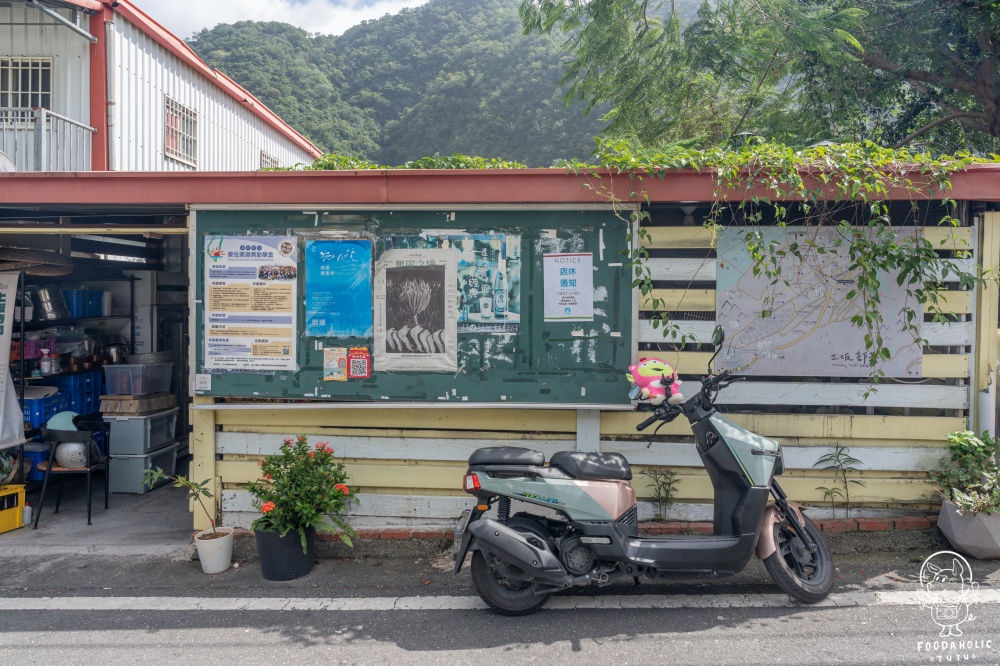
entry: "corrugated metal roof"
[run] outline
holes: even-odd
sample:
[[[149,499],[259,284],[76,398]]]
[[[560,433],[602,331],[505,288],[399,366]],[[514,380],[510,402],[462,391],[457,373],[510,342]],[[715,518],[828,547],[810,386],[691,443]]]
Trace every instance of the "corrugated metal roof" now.
[[[187,44],[127,0],[103,0],[103,4],[109,7],[145,33],[171,53],[206,79],[240,102],[252,113],[277,130],[314,157],[319,157],[322,153],[318,148],[245,89],[218,70],[214,70],[204,63]],[[75,3],[96,3],[98,0],[72,0]],[[58,0],[67,2],[71,0]]]
[[[100,12],[103,8],[102,2],[98,0],[37,0],[39,3],[54,7],[82,10],[87,13],[95,14]],[[22,2],[28,4],[23,0],[10,0],[13,2]]]

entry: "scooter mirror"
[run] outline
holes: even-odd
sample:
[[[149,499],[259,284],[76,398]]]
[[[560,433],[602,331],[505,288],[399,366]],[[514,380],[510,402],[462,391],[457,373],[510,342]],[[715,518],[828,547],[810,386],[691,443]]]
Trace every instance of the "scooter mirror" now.
[[[635,384],[632,384],[629,389],[628,396],[630,400],[636,400],[640,398],[642,391],[640,387]]]
[[[724,330],[722,326],[716,326],[713,332],[713,346],[718,347],[722,345],[725,339],[725,334]]]

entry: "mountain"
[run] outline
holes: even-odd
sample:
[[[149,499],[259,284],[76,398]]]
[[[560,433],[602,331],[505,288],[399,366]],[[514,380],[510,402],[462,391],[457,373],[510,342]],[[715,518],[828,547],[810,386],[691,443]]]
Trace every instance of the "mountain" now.
[[[519,0],[432,0],[425,5],[358,25],[339,36],[313,34],[283,23],[238,22],[199,32],[188,42],[205,62],[232,77],[324,150],[367,158],[382,164],[396,165],[427,155],[461,153],[523,162],[529,166],[548,166],[560,158],[586,158],[594,147],[593,138],[603,127],[600,110],[584,118],[582,104],[564,105],[559,80],[565,51],[560,47],[562,36],[523,36],[517,12]]]

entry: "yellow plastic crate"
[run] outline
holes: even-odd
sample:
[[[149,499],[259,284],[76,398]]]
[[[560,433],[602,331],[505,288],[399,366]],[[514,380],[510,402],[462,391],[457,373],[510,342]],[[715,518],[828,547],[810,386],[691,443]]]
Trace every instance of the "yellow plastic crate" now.
[[[0,534],[23,526],[23,507],[25,500],[25,485],[0,485]]]

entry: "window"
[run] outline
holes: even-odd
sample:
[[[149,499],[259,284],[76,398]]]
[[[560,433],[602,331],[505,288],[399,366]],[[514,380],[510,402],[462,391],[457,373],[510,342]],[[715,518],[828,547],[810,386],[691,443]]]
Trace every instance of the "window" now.
[[[51,109],[52,99],[52,58],[0,58],[0,107],[38,107]]]
[[[191,166],[197,166],[197,113],[193,110],[183,106],[167,96],[165,100],[164,131],[164,152],[165,156]]]
[[[260,169],[272,169],[280,167],[279,160],[263,151],[260,151]]]

